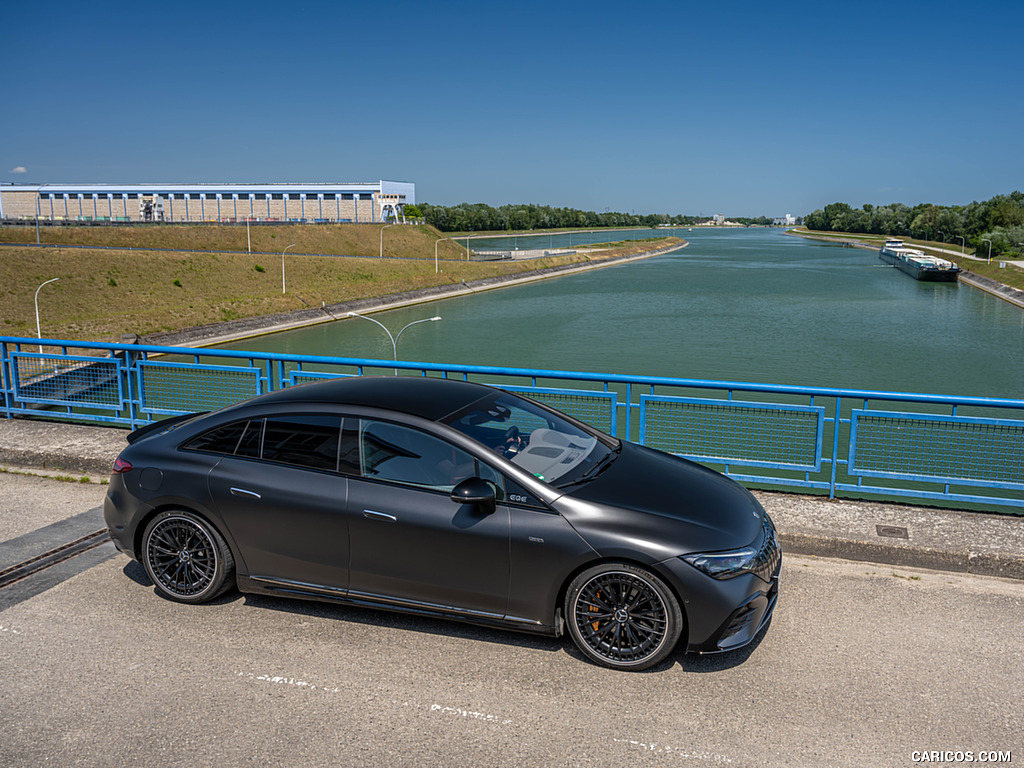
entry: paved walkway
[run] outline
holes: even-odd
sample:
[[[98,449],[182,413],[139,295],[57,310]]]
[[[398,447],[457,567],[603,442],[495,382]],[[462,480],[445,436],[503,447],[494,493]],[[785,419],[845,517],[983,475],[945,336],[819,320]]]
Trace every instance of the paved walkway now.
[[[830,501],[824,498],[800,494],[757,492],[758,497],[775,521],[785,550],[793,553],[1024,579],[1024,517],[936,509],[909,505],[846,500]],[[41,421],[15,419],[0,421],[0,467],[35,473],[88,478],[97,483],[108,477],[113,460],[126,443],[124,429],[83,426]],[[68,484],[52,483],[53,494],[64,495],[72,493]],[[76,508],[67,514],[84,511]],[[40,526],[53,521],[40,521]]]

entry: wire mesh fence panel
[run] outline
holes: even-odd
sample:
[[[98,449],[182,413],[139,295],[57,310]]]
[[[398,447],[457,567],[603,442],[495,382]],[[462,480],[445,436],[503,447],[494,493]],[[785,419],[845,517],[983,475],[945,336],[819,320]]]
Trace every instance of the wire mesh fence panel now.
[[[287,380],[288,386],[293,386],[318,381],[355,376],[357,374],[337,373],[322,371],[292,370],[289,374]]]
[[[653,396],[640,396],[641,443],[654,448],[696,460],[806,471],[819,471],[821,463],[821,438],[825,409],[814,406],[792,406],[750,402]]]
[[[18,352],[12,354],[12,374],[15,399],[24,402],[115,409],[124,408],[124,396],[121,379],[121,362],[115,358],[76,357]]]
[[[144,361],[137,364],[139,388],[143,413],[176,414],[213,410],[233,404],[260,394],[260,372],[258,368],[219,366]]]
[[[857,410],[852,413],[849,474],[971,484],[996,484],[1002,487],[1024,487],[1024,421]]]

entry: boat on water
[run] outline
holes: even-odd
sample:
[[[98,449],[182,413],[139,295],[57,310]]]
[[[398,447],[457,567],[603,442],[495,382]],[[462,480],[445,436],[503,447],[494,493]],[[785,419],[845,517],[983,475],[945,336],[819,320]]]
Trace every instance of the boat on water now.
[[[880,259],[895,266],[902,271],[918,280],[941,282],[957,282],[960,269],[956,264],[950,261],[926,254],[919,250],[906,247],[902,240],[894,239],[887,239],[880,251]]]

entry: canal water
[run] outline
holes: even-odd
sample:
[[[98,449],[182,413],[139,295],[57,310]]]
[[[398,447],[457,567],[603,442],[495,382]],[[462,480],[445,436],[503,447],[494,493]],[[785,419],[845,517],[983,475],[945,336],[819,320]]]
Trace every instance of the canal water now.
[[[444,320],[408,328],[399,341],[398,357],[405,360],[928,393],[1024,398],[1024,310],[967,285],[922,283],[881,262],[876,252],[809,241],[772,229],[701,229],[678,232],[691,246],[666,255],[583,273],[373,315],[395,333],[411,321],[439,314]],[[301,354],[390,359],[393,351],[385,332],[371,322],[355,318],[233,343],[228,348]],[[537,245],[518,237],[519,248],[562,247],[568,236],[558,235]],[[506,248],[506,243],[475,241],[475,248]]]

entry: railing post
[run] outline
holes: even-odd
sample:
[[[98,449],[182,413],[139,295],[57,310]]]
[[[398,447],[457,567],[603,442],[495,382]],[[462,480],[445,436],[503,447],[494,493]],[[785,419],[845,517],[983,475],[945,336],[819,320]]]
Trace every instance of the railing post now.
[[[13,382],[8,351],[8,343],[3,341],[0,345],[0,377],[2,381],[4,389],[4,409],[6,418],[11,419],[12,415],[11,410],[13,406]]]
[[[139,416],[142,405],[140,397],[141,392],[135,381],[135,373],[137,369],[136,362],[137,355],[126,346],[123,350],[123,355],[119,364],[123,366],[123,373],[125,385],[125,392],[129,410],[129,424],[132,431],[139,427]]]
[[[623,428],[626,441],[630,440],[632,434],[631,430],[632,418],[631,420],[633,406],[632,399],[632,388],[631,383],[626,383],[625,400],[624,409],[625,407],[625,416]],[[614,436],[619,437],[619,435]]]
[[[835,402],[835,413],[834,418],[832,458],[831,476],[829,490],[829,500],[835,499],[837,468],[839,461],[838,455],[839,437],[839,433],[841,425],[841,408],[842,398],[836,395]]]

